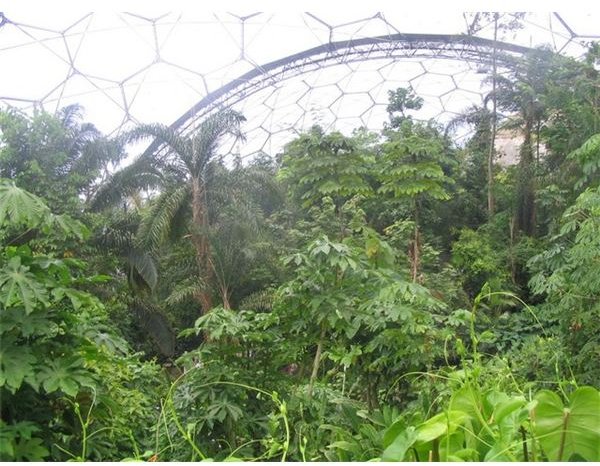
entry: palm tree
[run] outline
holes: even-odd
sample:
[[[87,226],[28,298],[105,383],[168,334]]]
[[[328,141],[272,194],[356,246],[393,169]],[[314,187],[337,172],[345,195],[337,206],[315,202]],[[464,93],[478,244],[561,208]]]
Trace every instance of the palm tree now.
[[[196,131],[188,137],[179,134],[172,128],[158,124],[140,125],[125,136],[128,143],[151,137],[163,147],[158,150],[147,150],[130,165],[115,173],[95,196],[93,207],[98,208],[114,205],[129,195],[144,189],[159,190],[160,194],[154,200],[147,216],[143,219],[138,232],[138,244],[153,251],[172,233],[184,234],[189,237],[195,251],[197,265],[202,276],[195,296],[205,312],[212,308],[212,298],[210,290],[214,274],[208,233],[209,229],[208,200],[210,182],[209,178],[211,162],[215,160],[220,142],[225,135],[230,134],[241,139],[240,124],[246,119],[240,114],[229,109],[212,115],[202,122]],[[191,222],[184,221],[191,211]]]
[[[539,160],[540,142],[540,133],[547,115],[547,106],[545,102],[545,97],[551,83],[556,82],[556,76],[561,62],[559,58],[552,55],[548,50],[540,49],[532,52],[523,59],[515,62],[510,77],[497,77],[497,104],[499,109],[507,111],[516,116],[514,122],[521,130],[523,137],[520,153],[516,200],[516,213],[515,218],[518,229],[528,236],[534,236],[536,228],[536,171]],[[537,141],[537,151],[534,152],[534,145]]]
[[[255,160],[247,165],[236,164],[231,170],[220,164],[214,164],[212,175],[215,188],[211,192],[209,207],[211,223],[209,233],[214,274],[214,283],[224,308],[228,309],[233,305],[239,304],[241,298],[265,286],[263,273],[278,262],[272,231],[267,220],[269,213],[281,208],[286,198],[281,185],[276,180],[276,167],[272,159]],[[273,272],[273,276],[278,276],[277,272]]]

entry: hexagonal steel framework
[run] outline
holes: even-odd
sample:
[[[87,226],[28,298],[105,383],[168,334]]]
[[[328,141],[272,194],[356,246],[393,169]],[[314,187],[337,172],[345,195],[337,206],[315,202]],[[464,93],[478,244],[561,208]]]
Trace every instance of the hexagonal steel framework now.
[[[595,40],[593,15],[529,14],[519,18],[522,27],[504,31],[495,43],[491,38],[491,22],[475,13],[458,15],[456,19],[427,16],[424,28],[438,29],[438,34],[412,32],[417,21],[397,12],[381,13],[358,19],[347,17],[351,12],[337,14],[335,20],[312,13],[293,14],[171,13],[152,16],[132,13],[106,15],[91,13],[80,17],[60,18],[63,27],[48,23],[53,18],[42,18],[36,24],[7,12],[0,14],[0,56],[6,65],[0,75],[0,104],[28,109],[41,107],[51,112],[70,103],[83,103],[89,119],[109,134],[115,134],[137,123],[158,121],[189,132],[209,113],[227,106],[245,113],[247,142],[234,144],[226,148],[243,157],[263,152],[275,155],[294,135],[317,123],[327,129],[348,132],[360,126],[379,130],[386,119],[388,91],[402,86],[412,88],[426,103],[416,117],[423,119],[435,118],[444,122],[473,104],[481,104],[489,85],[484,81],[494,49],[498,52],[499,72],[505,72],[513,58],[527,52],[531,44],[544,44],[556,53],[581,56],[590,40]],[[515,15],[501,14],[503,22],[515,20]]]

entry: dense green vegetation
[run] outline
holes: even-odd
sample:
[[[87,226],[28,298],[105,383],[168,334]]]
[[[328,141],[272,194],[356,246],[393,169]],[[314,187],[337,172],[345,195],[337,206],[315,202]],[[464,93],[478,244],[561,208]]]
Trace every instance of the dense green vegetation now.
[[[314,127],[289,143],[281,154],[266,154],[246,163],[225,162],[218,151],[220,138],[231,132],[239,138],[243,116],[230,110],[210,116],[188,137],[159,125],[143,125],[113,141],[82,120],[80,108],[70,106],[54,116],[41,112],[28,116],[12,110],[0,113],[0,460],[214,460],[449,461],[600,461],[600,88],[597,47],[580,63],[541,50],[514,62],[511,77],[493,76],[493,108],[470,108],[447,128],[412,118],[423,102],[407,88],[390,92],[389,122],[380,134],[358,129],[350,136]],[[522,137],[518,164],[500,165],[492,141],[508,128]],[[128,143],[145,139],[161,141],[169,150],[145,153],[119,170]],[[463,125],[473,130],[463,145],[454,143],[452,128]],[[512,116],[500,119],[496,109]]]

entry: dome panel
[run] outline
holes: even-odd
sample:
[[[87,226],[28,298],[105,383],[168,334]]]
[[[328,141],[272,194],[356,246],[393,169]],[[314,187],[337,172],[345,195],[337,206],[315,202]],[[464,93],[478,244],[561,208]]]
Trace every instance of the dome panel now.
[[[277,152],[276,143],[316,123],[350,132],[352,125],[379,129],[387,117],[388,91],[401,87],[412,87],[426,101],[417,118],[438,117],[445,122],[467,107],[478,103],[489,90],[490,49],[489,39],[493,37],[493,17],[480,13],[407,13],[397,6],[381,12],[343,8],[306,12],[206,11],[202,9],[172,13],[152,5],[140,5],[139,11],[125,13],[103,12],[90,14],[75,4],[66,11],[40,7],[32,11],[22,6],[5,13],[9,21],[0,21],[0,52],[4,70],[0,77],[0,106],[18,105],[29,110],[36,102],[51,111],[74,102],[84,105],[88,119],[112,135],[138,122],[158,122],[171,125],[177,120],[182,130],[194,127],[206,114],[228,105],[243,112],[249,120],[244,127],[248,132],[248,151],[270,150]],[[544,44],[568,56],[581,57],[585,52],[585,43],[596,34],[597,14],[582,12],[559,14],[538,12],[529,14],[501,13],[499,39],[513,44],[502,53],[517,57],[529,47]],[[512,28],[514,19],[520,21],[520,27]],[[463,41],[470,32],[473,43]],[[420,35],[416,36],[392,36],[398,33]],[[507,71],[499,63],[499,73]]]
[[[151,25],[145,24],[139,26],[134,29],[121,21],[115,24],[106,17],[94,16],[93,25],[103,29],[86,32],[81,42],[81,47],[75,62],[78,70],[82,73],[120,82],[124,81],[151,64],[156,58],[153,43],[153,29]],[[103,31],[112,24],[109,37]]]

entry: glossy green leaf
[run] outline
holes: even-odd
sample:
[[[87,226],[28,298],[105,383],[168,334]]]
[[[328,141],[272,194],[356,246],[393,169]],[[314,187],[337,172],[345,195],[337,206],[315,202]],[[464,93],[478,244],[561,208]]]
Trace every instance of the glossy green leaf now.
[[[556,393],[546,390],[539,392],[535,398],[538,402],[532,413],[535,424],[535,434],[550,461],[566,461],[576,454],[588,461],[600,461],[600,393],[593,387],[581,387],[571,395],[569,405],[565,407],[560,397]]]
[[[426,443],[449,433],[453,432],[468,418],[467,414],[461,411],[452,410],[434,416],[422,424],[417,429],[417,442],[422,443]]]
[[[403,461],[405,457],[406,453],[417,440],[418,435],[414,427],[411,426],[398,435],[388,447],[384,451],[382,455],[382,461]]]
[[[397,437],[400,433],[406,429],[406,421],[403,419],[398,419],[385,431],[383,439],[383,445],[385,449],[392,444],[392,443]]]
[[[493,417],[496,423],[500,423],[508,416],[525,405],[525,399],[522,397],[515,397],[499,403],[495,407]]]

